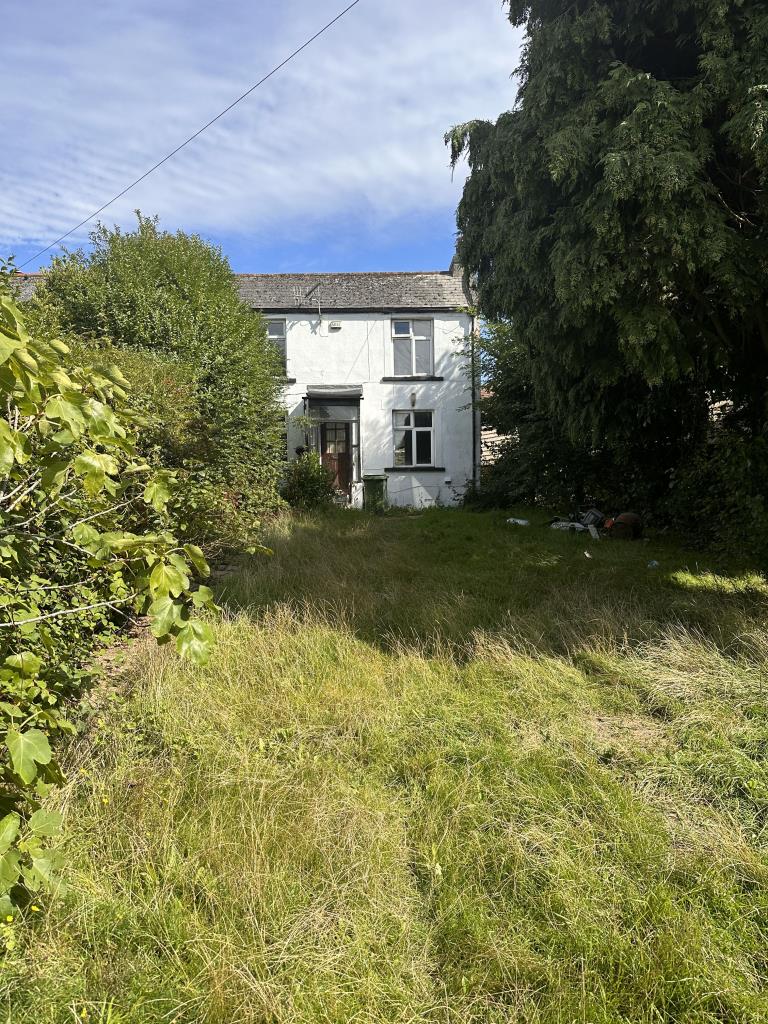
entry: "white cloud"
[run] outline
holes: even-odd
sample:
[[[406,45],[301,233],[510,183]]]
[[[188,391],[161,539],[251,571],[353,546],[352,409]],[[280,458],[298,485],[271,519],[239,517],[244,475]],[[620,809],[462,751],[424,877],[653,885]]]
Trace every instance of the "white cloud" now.
[[[208,131],[102,215],[109,222],[128,223],[133,208],[159,213],[166,226],[182,225],[214,236],[224,232],[265,232],[290,225],[364,216],[380,222],[456,206],[462,175],[452,182],[442,135],[452,124],[476,117],[495,117],[514,102],[514,84],[509,77],[518,60],[519,36],[507,23],[499,0],[363,0],[348,17]],[[188,0],[158,4],[145,0],[68,5],[42,0],[31,15],[6,12],[5,97],[7,131],[14,144],[0,166],[0,246],[42,246],[86,216],[205,122],[338,11],[343,0],[288,0],[266,4],[231,0],[204,5]]]

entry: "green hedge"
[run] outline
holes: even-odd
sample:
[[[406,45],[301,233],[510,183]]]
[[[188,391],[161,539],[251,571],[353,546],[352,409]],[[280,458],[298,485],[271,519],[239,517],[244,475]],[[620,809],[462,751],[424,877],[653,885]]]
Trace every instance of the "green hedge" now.
[[[180,471],[180,510],[179,528],[214,545],[239,546],[255,535],[260,518],[280,508],[278,486],[283,471],[285,415],[280,402],[283,374],[279,355],[268,340],[263,319],[239,300],[232,271],[220,251],[194,234],[160,232],[156,221],[138,215],[138,228],[127,233],[100,226],[91,235],[92,248],[56,258],[29,305],[29,316],[43,334],[77,338],[100,357],[117,364],[133,386],[134,401],[149,420],[142,443],[147,456],[159,465]]]

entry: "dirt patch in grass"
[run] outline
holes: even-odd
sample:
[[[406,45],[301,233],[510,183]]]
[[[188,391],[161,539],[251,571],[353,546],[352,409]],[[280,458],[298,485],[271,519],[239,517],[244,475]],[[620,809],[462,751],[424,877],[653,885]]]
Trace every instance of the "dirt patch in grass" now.
[[[599,748],[618,748],[626,750],[651,750],[666,751],[671,747],[671,736],[661,723],[651,718],[635,715],[596,713],[585,722],[590,729]]]

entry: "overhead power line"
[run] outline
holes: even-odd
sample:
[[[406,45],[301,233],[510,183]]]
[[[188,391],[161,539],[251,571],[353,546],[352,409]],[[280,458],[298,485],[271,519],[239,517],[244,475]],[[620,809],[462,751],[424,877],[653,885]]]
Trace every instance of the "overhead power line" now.
[[[19,270],[32,262],[60,243],[97,216],[172,158],[266,82],[349,13],[362,0],[354,0],[351,3],[257,82],[234,100],[214,117],[114,196],[92,213],[20,265]]]

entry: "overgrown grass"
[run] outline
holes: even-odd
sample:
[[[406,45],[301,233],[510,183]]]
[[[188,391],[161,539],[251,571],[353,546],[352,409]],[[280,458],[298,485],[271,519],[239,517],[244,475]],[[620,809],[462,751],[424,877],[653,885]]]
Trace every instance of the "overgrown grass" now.
[[[214,1024],[404,1024],[754,1022],[768,1019],[767,717],[768,589],[762,576],[701,564],[668,544],[591,543],[534,527],[513,529],[493,514],[430,512],[376,520],[352,513],[281,524],[272,539],[274,558],[252,562],[223,586],[224,613],[215,660],[203,671],[180,663],[165,650],[138,643],[123,670],[130,696],[105,704],[102,721],[70,753],[72,783],[61,794],[75,866],[67,890],[20,928],[0,981],[7,1021]]]

